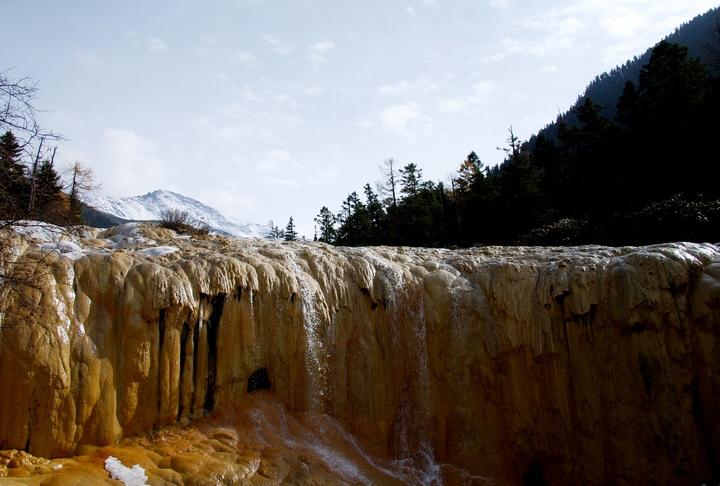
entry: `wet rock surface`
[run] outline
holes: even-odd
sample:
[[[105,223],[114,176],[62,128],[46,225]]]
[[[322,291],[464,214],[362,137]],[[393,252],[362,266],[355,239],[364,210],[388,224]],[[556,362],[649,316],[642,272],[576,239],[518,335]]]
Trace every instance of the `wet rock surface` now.
[[[0,343],[0,469],[1,480],[34,484],[82,484],[84,475],[112,483],[102,463],[109,455],[144,468],[150,484],[484,484],[561,483],[610,484],[711,482],[720,476],[720,347],[720,249],[710,244],[669,244],[638,248],[579,247],[575,248],[488,247],[463,250],[399,248],[336,248],[317,243],[291,243],[211,237],[189,240],[158,228],[125,226],[98,233],[18,241],[18,271],[36,275],[37,286],[6,294]],[[262,389],[250,387],[252,375],[263,368]]]

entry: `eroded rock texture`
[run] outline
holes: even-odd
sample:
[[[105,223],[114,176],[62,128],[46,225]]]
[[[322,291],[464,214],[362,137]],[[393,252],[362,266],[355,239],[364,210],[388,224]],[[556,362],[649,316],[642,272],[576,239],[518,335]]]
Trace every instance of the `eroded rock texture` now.
[[[720,478],[720,250],[714,245],[671,244],[640,248],[481,248],[457,251],[403,248],[335,248],[321,244],[211,238],[191,241],[145,226],[144,236],[117,250],[123,235],[118,229],[79,240],[85,251],[50,251],[25,243],[21,260],[42,263],[34,269],[39,286],[9,295],[0,342],[0,449],[20,449],[47,458],[73,455],[206,416],[231,413],[248,400],[249,378],[262,367],[273,396],[290,411],[322,414],[342,423],[369,455],[447,465],[500,483],[545,482],[549,484],[678,483],[700,484]]]

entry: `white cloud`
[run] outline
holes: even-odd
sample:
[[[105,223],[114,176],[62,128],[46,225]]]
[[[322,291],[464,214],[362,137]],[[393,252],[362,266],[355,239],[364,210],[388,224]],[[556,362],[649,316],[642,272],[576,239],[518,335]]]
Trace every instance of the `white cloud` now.
[[[382,129],[389,132],[401,135],[412,141],[416,139],[422,134],[432,133],[433,127],[431,118],[423,113],[418,105],[414,103],[390,106],[382,110],[379,116],[379,119]]]
[[[416,13],[415,12],[414,9],[410,6],[409,5],[404,8],[404,10],[405,12],[411,14],[411,15]]]
[[[482,81],[475,83],[472,87],[472,91],[470,94],[453,98],[445,98],[438,100],[438,111],[445,113],[472,113],[485,104],[489,100],[490,100],[497,89],[497,83],[494,81]]]
[[[97,54],[87,51],[83,49],[76,49],[73,53],[73,57],[78,60],[81,64],[92,67],[101,65],[101,58]]]
[[[316,85],[313,86],[304,88],[303,87],[302,91],[305,95],[312,96],[317,96],[321,95],[325,93],[325,89],[323,87]]]
[[[422,77],[415,81],[402,80],[396,83],[388,85],[384,85],[378,88],[378,93],[382,95],[424,94],[438,89],[437,85],[428,78],[426,77]]]
[[[244,84],[241,90],[236,93],[242,100],[250,102],[261,102],[265,100],[264,96],[257,93],[248,85]]]
[[[694,10],[699,14],[707,9],[707,2],[700,0],[692,0],[681,2],[655,2],[647,0],[586,0],[582,2],[567,2],[564,6],[541,9],[529,9],[512,22],[501,29],[512,34],[502,37],[492,54],[485,56],[484,63],[494,62],[518,55],[541,57],[560,55],[573,51],[577,53],[585,51],[594,57],[598,52],[605,63],[621,63],[634,55],[638,55],[687,19],[688,4],[696,4]],[[511,0],[490,0],[490,6],[500,9],[511,4]]]
[[[162,154],[158,144],[153,141],[142,136],[132,130],[113,128],[107,128],[102,133],[98,151],[93,157],[98,164],[94,166],[99,181],[102,181],[104,191],[110,194],[116,194],[125,196],[134,195],[157,189],[157,185],[161,180],[167,189],[171,188],[172,184],[169,174],[184,172],[176,167],[170,168]]]
[[[201,57],[205,57],[209,55],[211,48],[219,45],[219,41],[216,37],[210,36],[204,36],[200,38],[201,46],[195,48],[190,51],[191,54],[197,56]]]
[[[566,9],[562,10],[551,9],[538,17],[534,17],[530,22],[523,18],[507,28],[514,35],[502,37],[495,48],[493,54],[486,56],[483,60],[484,64],[499,61],[515,55],[522,55],[536,57],[542,57],[569,51],[576,45],[576,40],[581,37],[587,30],[587,22],[593,21],[576,15]]]
[[[259,209],[261,205],[256,197],[248,193],[247,188],[242,184],[238,184],[233,181],[221,181],[225,188],[218,188],[216,184],[211,188],[213,189],[201,192],[201,200],[215,208],[225,208],[228,210],[241,212],[247,215],[246,217],[252,217],[253,213]]]
[[[510,0],[490,0],[490,3],[491,7],[501,10],[507,9],[512,4]]]
[[[437,100],[438,111],[442,113],[456,113],[461,112],[465,110],[467,106],[466,99],[456,98],[452,99],[446,98]]]
[[[282,55],[287,55],[293,50],[293,46],[271,35],[263,33],[261,34],[261,38],[270,44],[273,48],[273,52]]]
[[[254,64],[256,60],[255,56],[249,53],[241,51],[239,51],[232,55],[231,60],[236,63],[250,65]]]
[[[215,80],[223,83],[229,81],[230,78],[228,74],[224,72],[210,72],[212,73],[208,73],[209,77]]]
[[[486,98],[495,90],[496,86],[496,81],[481,81],[473,85],[474,96],[470,98],[480,101]]]
[[[291,106],[296,108],[300,106],[294,99],[293,97],[288,94],[283,92],[278,92],[280,93],[275,94],[273,98],[276,101],[285,104],[287,104]]]
[[[124,37],[131,43],[136,46],[137,46],[141,43],[140,42],[137,38],[135,32],[131,31],[127,31],[124,33]]]
[[[237,144],[249,141],[267,140],[275,136],[275,132],[270,128],[273,121],[271,117],[262,112],[253,112],[246,109],[244,104],[235,103],[220,107],[215,110],[219,116],[203,116],[197,117],[196,121],[198,128],[206,138],[214,143],[229,144]]]
[[[314,70],[317,70],[321,65],[329,62],[324,55],[327,52],[333,50],[335,46],[333,42],[324,41],[326,42],[319,42],[314,44],[309,47],[307,53],[307,57],[310,61],[312,65]]]
[[[150,38],[147,45],[149,51],[153,53],[164,53],[169,51],[168,46],[161,40],[157,38]]]
[[[287,151],[279,149],[271,149],[265,153],[255,165],[255,170],[263,179],[268,184],[276,186],[289,187],[296,187],[301,185],[301,182],[297,176],[297,164],[292,164],[290,155]]]

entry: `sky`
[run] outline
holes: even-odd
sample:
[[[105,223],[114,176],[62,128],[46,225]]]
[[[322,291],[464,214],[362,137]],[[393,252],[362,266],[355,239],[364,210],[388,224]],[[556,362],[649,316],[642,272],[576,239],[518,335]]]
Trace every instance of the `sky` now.
[[[348,195],[382,179],[381,164],[391,157],[399,167],[415,162],[425,180],[446,182],[473,150],[487,167],[502,163],[509,128],[524,141],[569,108],[594,77],[642,53],[680,25],[718,5],[717,0],[547,0],[542,2],[513,0],[298,0],[281,2],[270,0],[122,0],[1,0],[4,40],[0,45],[0,71],[13,79],[28,76],[38,82],[41,94],[35,102],[45,128],[64,135],[55,160],[58,167],[77,161],[94,170],[101,196],[134,196],[161,189],[182,193],[239,220],[284,227],[292,216],[299,234],[312,240],[315,218],[323,205],[336,213]]]

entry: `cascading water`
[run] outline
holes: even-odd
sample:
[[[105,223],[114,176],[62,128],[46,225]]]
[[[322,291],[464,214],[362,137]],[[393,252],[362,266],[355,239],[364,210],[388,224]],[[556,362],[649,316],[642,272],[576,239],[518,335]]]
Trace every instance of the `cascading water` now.
[[[432,443],[433,429],[431,421],[431,398],[427,343],[427,335],[423,291],[422,286],[410,275],[406,276],[397,264],[365,249],[356,249],[357,253],[374,265],[388,293],[386,309],[388,315],[387,324],[391,335],[392,353],[395,357],[393,375],[399,406],[397,411],[390,445],[394,458],[394,465],[412,484],[437,485],[442,484],[440,468],[436,462]]]
[[[309,403],[309,409],[323,411],[324,401],[329,389],[327,363],[328,353],[324,342],[323,329],[323,323],[317,309],[317,301],[314,290],[307,276],[298,263],[294,258],[291,263],[298,286],[299,294],[298,296],[301,308],[303,334],[305,341],[303,348],[305,353],[305,367],[308,384],[307,396]]]
[[[317,244],[236,241],[213,237],[191,242],[147,227],[148,236],[136,245],[160,244],[176,248],[172,253],[121,251],[86,252],[71,261],[58,253],[37,286],[21,297],[49,313],[18,308],[0,330],[0,390],[13,390],[0,400],[0,445],[0,476],[54,475],[28,481],[64,484],[100,483],[108,477],[102,461],[112,454],[128,468],[140,464],[153,483],[198,484],[211,482],[269,484],[517,484],[531,480],[546,484],[667,482],[703,484],[717,476],[717,363],[720,281],[720,251],[715,245],[671,244],[645,248],[483,248],[454,251],[400,248],[349,249]],[[249,380],[262,369],[264,385],[250,386]],[[76,459],[43,460],[28,455],[51,457],[83,456]],[[82,244],[99,248],[103,243],[99,236]]]

